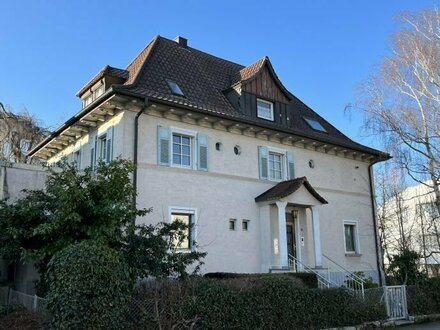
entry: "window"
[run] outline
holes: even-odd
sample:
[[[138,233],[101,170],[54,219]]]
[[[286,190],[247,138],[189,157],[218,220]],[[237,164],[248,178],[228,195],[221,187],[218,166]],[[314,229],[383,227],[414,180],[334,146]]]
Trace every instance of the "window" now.
[[[357,226],[357,222],[349,221],[344,221],[344,234],[345,248],[345,252],[348,254],[359,254],[359,246],[358,237]]]
[[[320,122],[314,119],[306,117],[303,117],[303,118],[310,127],[314,130],[322,132],[327,132],[327,130],[322,126]]]
[[[186,136],[181,134],[173,133],[172,138],[173,136],[173,154],[172,161],[174,165],[184,166],[191,167],[192,165],[192,139],[190,136]]]
[[[258,149],[258,157],[259,175],[260,179],[278,181],[294,179],[295,178],[294,167],[293,153],[292,152],[277,148],[260,146]]]
[[[273,103],[259,99],[257,99],[257,117],[273,121],[274,120],[273,109]]]
[[[179,241],[175,241],[173,244],[177,250],[195,250],[195,238],[196,234],[195,229],[195,221],[196,211],[195,209],[179,208],[171,208],[170,212],[171,216],[171,222],[179,221],[183,223],[188,226],[183,234],[183,238]]]
[[[179,85],[175,82],[168,80],[167,79],[167,83],[169,88],[173,94],[180,96],[184,96],[184,94]]]
[[[244,231],[248,231],[249,229],[249,222],[251,221],[247,220],[242,220],[242,230]]]
[[[73,160],[75,164],[77,170],[81,170],[81,150],[78,150],[73,153]]]
[[[236,219],[230,219],[229,222],[229,230],[234,231],[235,231],[236,223]]]
[[[93,95],[91,93],[90,95],[84,98],[83,101],[83,108],[87,107],[88,105],[92,103],[93,99]]]
[[[159,165],[181,167],[206,171],[208,170],[208,137],[207,135],[190,130],[173,127],[166,127],[158,126],[157,159]]]
[[[283,179],[283,169],[284,155],[278,153],[270,152],[269,153],[269,179],[279,181]]]
[[[107,149],[107,135],[105,134],[99,137],[99,151],[100,159],[106,161]]]
[[[100,97],[100,96],[104,94],[104,85],[100,85],[95,91],[94,89],[93,95],[94,95],[93,99],[95,100]]]

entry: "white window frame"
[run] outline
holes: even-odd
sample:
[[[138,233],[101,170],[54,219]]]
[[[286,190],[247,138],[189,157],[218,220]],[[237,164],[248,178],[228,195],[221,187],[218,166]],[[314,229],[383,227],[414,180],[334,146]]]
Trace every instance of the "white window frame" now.
[[[76,162],[76,168],[79,172],[82,168],[82,151],[80,147],[73,150],[72,154],[73,162]],[[77,155],[79,155],[79,162],[76,158]]]
[[[287,176],[287,165],[288,167],[286,153],[287,151],[283,149],[272,147],[267,147],[268,154],[267,155],[267,170],[268,168],[267,178],[269,181],[280,182],[286,180]],[[282,157],[281,161],[282,169],[281,168],[282,175],[281,179],[279,179],[271,178],[270,173],[270,156],[271,152],[273,154],[278,154]]]
[[[107,150],[107,134],[106,132],[98,136],[98,156],[99,154],[98,160],[101,160],[107,163],[107,156],[106,158]],[[103,155],[103,143],[105,147],[105,152]]]
[[[260,118],[272,121],[274,121],[274,106],[273,102],[272,102],[265,100],[257,98],[256,107],[257,105],[257,117]],[[270,117],[265,117],[265,116],[260,114],[258,104],[258,102],[264,103],[270,105]]]
[[[192,130],[185,129],[177,127],[170,127],[170,147],[169,151],[170,159],[170,166],[173,167],[192,169],[197,169],[197,145],[196,140],[197,136],[197,132]],[[185,165],[175,164],[173,160],[173,136],[174,134],[186,136],[190,138],[190,166]]]
[[[352,220],[344,220],[343,223],[343,230],[344,246],[344,250],[346,255],[359,255],[361,254],[359,236],[359,228],[358,221]],[[346,250],[347,244],[346,246],[345,226],[347,225],[354,226],[354,235],[355,235],[354,239],[355,251],[348,251]]]
[[[187,249],[183,248],[184,249],[176,248],[177,253],[178,252],[184,252],[182,253],[188,252],[197,251],[197,246],[198,245],[193,243],[195,242],[197,243],[197,229],[198,213],[197,208],[184,207],[171,206],[169,209],[168,219],[169,223],[172,223],[172,214],[176,213],[183,214],[187,214],[191,216],[192,224],[193,224],[191,228],[190,227],[191,233],[191,238],[192,242],[190,242],[191,249]]]

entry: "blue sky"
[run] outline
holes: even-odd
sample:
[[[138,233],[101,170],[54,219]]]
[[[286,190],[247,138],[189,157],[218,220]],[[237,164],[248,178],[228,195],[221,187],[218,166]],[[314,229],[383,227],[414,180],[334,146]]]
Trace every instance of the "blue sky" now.
[[[5,0],[0,3],[0,101],[18,111],[24,107],[47,125],[54,128],[75,114],[82,106],[74,94],[106,64],[124,68],[152,37],[158,34],[170,38],[180,35],[188,38],[190,46],[245,65],[250,64],[265,55],[269,56],[279,77],[290,91],[350,137],[360,142],[369,143],[373,142],[361,132],[361,116],[344,114],[345,105],[355,101],[355,88],[368,77],[374,67],[389,50],[391,34],[400,27],[396,17],[399,12],[429,8],[438,5],[439,1],[426,0],[408,1],[403,0],[327,1],[215,1],[141,1],[27,0]]]

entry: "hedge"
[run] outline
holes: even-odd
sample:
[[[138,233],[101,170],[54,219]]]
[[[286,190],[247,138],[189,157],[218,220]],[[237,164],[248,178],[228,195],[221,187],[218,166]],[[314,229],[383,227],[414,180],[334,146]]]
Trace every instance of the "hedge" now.
[[[410,315],[424,315],[431,314],[440,313],[440,278],[430,278],[423,281],[417,285],[407,286],[407,293],[408,311]]]
[[[153,299],[156,303],[156,312],[161,311],[142,323],[145,329],[162,327],[163,328],[179,328],[186,327],[196,329],[313,329],[335,327],[360,324],[364,322],[386,319],[384,306],[375,300],[371,302],[360,300],[343,288],[323,290],[306,288],[301,282],[287,275],[276,276],[241,276],[219,280],[210,278],[194,279],[188,282],[164,282],[154,288],[150,286],[145,293],[144,299]]]
[[[289,276],[300,280],[306,287],[311,288],[318,288],[318,282],[316,274],[310,273],[293,272],[283,273],[261,274],[251,273],[253,274],[241,273],[214,272],[212,273],[208,273],[203,276],[207,278],[218,279],[222,279],[245,278],[255,278],[270,277],[285,276]]]

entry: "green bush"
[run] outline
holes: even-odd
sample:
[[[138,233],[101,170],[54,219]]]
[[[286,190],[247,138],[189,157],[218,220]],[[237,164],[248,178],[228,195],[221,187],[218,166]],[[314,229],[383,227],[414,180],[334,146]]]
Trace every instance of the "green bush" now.
[[[335,289],[323,290],[306,288],[287,275],[280,276],[264,276],[249,280],[245,288],[239,288],[233,283],[236,279],[219,280],[207,279],[200,281],[191,294],[183,299],[182,312],[186,319],[198,320],[196,328],[203,329],[313,329],[352,325],[385,318],[385,311],[378,301],[369,303],[355,297],[344,289]]]
[[[422,282],[417,285],[407,286],[408,310],[411,315],[425,315],[429,314],[440,313],[440,278],[430,278]]]
[[[99,245],[90,241],[83,241],[80,243],[74,244],[55,254],[49,263],[47,276],[49,284],[48,301],[48,309],[52,317],[51,328],[58,329],[121,329],[125,315],[128,297],[133,287],[126,264],[119,253],[105,246]]]
[[[293,278],[298,279],[303,283],[303,285],[309,288],[317,288],[318,286],[317,276],[312,273],[288,273],[256,274],[258,273],[252,274],[238,273],[216,272],[211,273],[204,274],[204,277],[214,279],[221,279],[219,280],[225,279],[248,278],[256,278],[269,277],[288,276]]]

